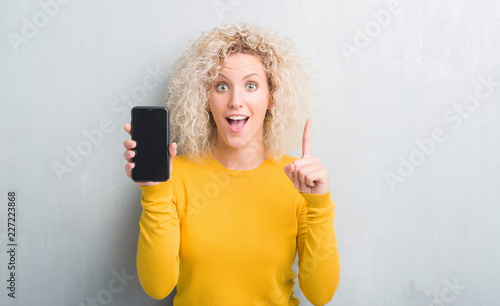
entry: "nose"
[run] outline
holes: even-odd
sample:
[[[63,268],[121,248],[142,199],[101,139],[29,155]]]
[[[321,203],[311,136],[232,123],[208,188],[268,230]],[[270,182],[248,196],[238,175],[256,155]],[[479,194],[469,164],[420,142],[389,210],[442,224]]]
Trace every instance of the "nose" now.
[[[244,103],[244,98],[243,94],[240,89],[237,88],[231,91],[231,96],[229,102],[229,107],[232,108],[232,107],[237,108],[242,107]]]

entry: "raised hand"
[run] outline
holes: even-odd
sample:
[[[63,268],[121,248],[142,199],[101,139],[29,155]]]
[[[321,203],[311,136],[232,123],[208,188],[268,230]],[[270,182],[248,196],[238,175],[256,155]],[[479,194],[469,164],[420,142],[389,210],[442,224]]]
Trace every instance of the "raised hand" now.
[[[302,157],[294,161],[290,164],[284,167],[284,171],[293,183],[295,187],[302,193],[311,194],[326,194],[329,190],[329,176],[327,171],[320,162],[320,161],[312,156],[311,147],[311,139],[310,135],[311,131],[311,119],[309,118],[306,122],[303,135],[302,146]]]
[[[131,172],[135,165],[132,161],[132,159],[135,155],[135,151],[132,150],[136,147],[135,141],[128,139],[124,142],[124,146],[126,150],[124,154],[125,158],[128,162],[125,167],[126,173],[129,178],[131,178]],[[173,160],[176,155],[177,151],[177,144],[173,142],[169,145],[170,161],[169,159],[170,167],[170,178],[172,174]],[[137,186],[151,186],[156,184],[159,182],[137,182]],[[131,130],[131,124],[124,124],[124,130],[130,134]]]

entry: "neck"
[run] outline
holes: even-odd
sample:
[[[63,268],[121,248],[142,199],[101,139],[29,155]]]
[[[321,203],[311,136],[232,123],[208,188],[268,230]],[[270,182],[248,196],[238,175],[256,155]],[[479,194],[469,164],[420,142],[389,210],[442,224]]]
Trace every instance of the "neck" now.
[[[267,157],[266,151],[263,145],[261,146],[250,146],[243,148],[231,148],[227,147],[221,148],[221,146],[216,146],[214,154],[213,154],[215,159],[226,168],[236,170],[250,170],[256,168],[264,162]]]

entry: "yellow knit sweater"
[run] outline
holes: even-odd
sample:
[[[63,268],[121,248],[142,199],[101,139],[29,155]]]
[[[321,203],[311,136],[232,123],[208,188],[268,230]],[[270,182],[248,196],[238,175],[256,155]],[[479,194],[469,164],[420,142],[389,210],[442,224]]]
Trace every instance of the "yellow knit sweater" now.
[[[256,168],[249,170],[235,170],[226,168],[212,156],[204,166],[190,162],[184,154],[174,157],[172,175],[169,181],[142,188],[140,230],[137,253],[137,269],[140,282],[146,293],[156,299],[164,299],[177,285],[177,292],[173,305],[300,305],[293,289],[297,273],[291,269],[298,250],[299,286],[306,298],[314,305],[323,305],[331,300],[339,284],[340,265],[334,226],[334,205],[329,192],[323,195],[301,194],[284,172],[283,167],[298,158],[285,155],[279,163],[275,163],[269,158]]]

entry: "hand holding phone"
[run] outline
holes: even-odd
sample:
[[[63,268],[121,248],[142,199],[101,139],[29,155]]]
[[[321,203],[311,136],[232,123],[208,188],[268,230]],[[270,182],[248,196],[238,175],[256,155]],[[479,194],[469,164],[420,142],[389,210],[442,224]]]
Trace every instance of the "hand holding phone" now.
[[[127,139],[124,143],[124,147],[127,149],[124,155],[125,158],[128,162],[125,167],[126,175],[132,180],[131,172],[135,165],[132,161],[133,156],[135,155],[135,151],[133,150],[136,146],[135,140]],[[176,155],[177,151],[177,144],[173,141],[169,146],[169,152],[170,158],[169,162],[170,172],[170,177],[172,172],[173,166],[173,160]],[[155,185],[159,182],[137,182],[137,186],[150,186]],[[130,134],[131,132],[131,124],[125,124],[124,127],[125,131]]]
[[[177,144],[172,142],[169,146],[168,109],[161,107],[135,107],[132,111],[132,124],[125,124],[124,129],[133,137],[124,141],[124,146],[127,150],[124,154],[125,159],[129,162],[125,165],[127,176],[135,181],[140,186],[147,186],[154,185],[158,182],[169,180],[172,172],[173,160],[177,152]]]

